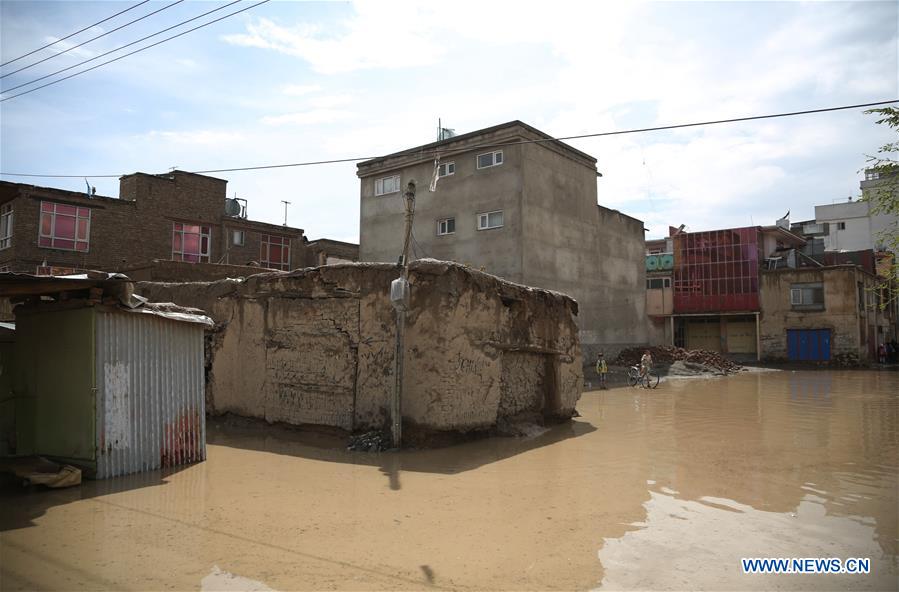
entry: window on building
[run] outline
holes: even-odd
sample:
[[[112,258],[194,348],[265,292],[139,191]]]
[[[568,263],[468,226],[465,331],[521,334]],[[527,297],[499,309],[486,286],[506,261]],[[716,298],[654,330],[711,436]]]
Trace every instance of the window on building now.
[[[241,230],[234,230],[232,233],[232,241],[233,245],[238,246],[245,246],[245,231]]]
[[[504,222],[503,210],[498,211],[488,212],[478,214],[478,230],[483,230],[503,227]]]
[[[400,175],[395,175],[378,179],[375,182],[375,195],[379,196],[399,192],[400,190]]]
[[[452,175],[455,173],[455,162],[446,162],[448,163],[443,163],[438,166],[438,177],[444,177]]]
[[[172,250],[172,260],[196,263],[210,263],[211,228],[207,226],[173,223]]]
[[[41,247],[84,252],[89,251],[89,243],[91,212],[90,208],[80,207],[52,202],[41,202],[41,209],[38,245]]]
[[[0,249],[4,249],[10,247],[13,230],[13,203],[7,203],[0,206]]]
[[[488,153],[477,155],[477,168],[481,169],[499,165],[503,163],[503,151],[495,151]]]
[[[260,250],[260,262],[262,266],[286,271],[290,271],[290,241],[289,237],[278,236],[274,235],[263,235]]]
[[[439,236],[451,234],[455,232],[455,218],[445,218],[437,221],[437,235]]]
[[[656,289],[671,288],[671,280],[668,276],[664,278],[648,278],[646,281],[646,285],[647,289]]]
[[[792,308],[809,309],[824,309],[824,291],[822,283],[807,283],[805,284],[792,284],[790,292],[790,300]]]
[[[846,228],[846,222],[836,222],[837,230],[845,230]]]

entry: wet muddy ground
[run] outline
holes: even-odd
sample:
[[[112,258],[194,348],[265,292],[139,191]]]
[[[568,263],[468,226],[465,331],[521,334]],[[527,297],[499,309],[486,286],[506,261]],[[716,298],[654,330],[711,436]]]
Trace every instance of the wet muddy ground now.
[[[54,491],[3,489],[0,504],[0,589],[268,590],[313,589],[718,589],[896,589],[899,572],[899,373],[852,371],[848,372],[775,372],[667,382],[654,391],[627,388],[585,393],[577,408],[583,417],[530,438],[480,440],[445,449],[374,454],[346,452],[329,437],[209,426],[208,461],[170,474],[154,473],[85,484],[80,488]],[[871,575],[742,575],[740,557],[871,557]]]

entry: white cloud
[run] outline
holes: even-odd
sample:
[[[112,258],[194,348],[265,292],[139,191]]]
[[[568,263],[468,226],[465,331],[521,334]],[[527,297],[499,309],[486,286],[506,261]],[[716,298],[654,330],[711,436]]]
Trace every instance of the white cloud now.
[[[353,117],[354,113],[349,111],[333,109],[315,109],[309,111],[285,114],[276,116],[266,116],[261,118],[260,122],[265,125],[304,125],[332,123]]]
[[[290,96],[301,96],[320,91],[321,87],[318,85],[301,85],[291,84],[283,87],[281,91],[284,94]]]
[[[341,24],[344,30],[341,34],[326,33],[319,27],[307,25],[283,26],[265,18],[260,18],[247,25],[247,33],[223,36],[226,42],[236,45],[268,49],[302,58],[311,64],[315,71],[325,74],[335,74],[362,69],[383,68],[395,69],[432,64],[443,54],[442,50],[430,40],[420,26],[421,18],[427,11],[417,4],[392,2],[388,5],[381,3],[356,3],[357,17]]]
[[[221,146],[227,144],[233,144],[242,140],[242,135],[236,132],[212,130],[176,131],[157,131],[155,130],[138,137],[138,140],[161,140],[166,143],[180,145],[207,146]]]

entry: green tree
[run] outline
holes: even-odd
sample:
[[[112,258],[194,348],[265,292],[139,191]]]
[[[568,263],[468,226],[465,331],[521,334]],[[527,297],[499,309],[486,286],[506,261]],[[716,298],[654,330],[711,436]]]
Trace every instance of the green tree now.
[[[867,163],[865,169],[865,179],[873,182],[869,188],[863,192],[862,199],[870,203],[870,213],[896,216],[877,237],[892,253],[899,253],[899,141],[891,141],[879,147],[875,155],[867,155]],[[886,126],[895,133],[899,133],[899,107],[887,107],[868,110],[864,114],[874,114],[878,116],[876,124]],[[895,287],[899,277],[899,265],[894,255],[887,276],[887,284]],[[894,291],[889,299],[896,296]]]

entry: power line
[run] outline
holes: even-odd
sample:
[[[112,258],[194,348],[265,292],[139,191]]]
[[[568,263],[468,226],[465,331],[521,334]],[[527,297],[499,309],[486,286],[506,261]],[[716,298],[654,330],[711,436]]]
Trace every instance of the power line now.
[[[876,106],[897,103],[899,98],[886,101],[783,113],[751,116],[737,118],[623,130],[528,140],[490,144],[483,144],[465,147],[464,152],[488,148],[548,142],[606,136],[640,133],[727,123],[795,116]],[[300,162],[295,163],[276,164],[188,171],[195,174],[203,174],[247,171],[356,162],[384,158],[391,155],[384,155]],[[65,178],[80,178],[84,177],[101,178],[116,178],[124,175],[121,174],[85,175],[84,174],[70,175],[54,174],[8,173],[0,172],[0,175],[26,177]],[[458,152],[460,150],[441,149],[420,152],[422,156]]]
[[[143,0],[135,5],[112,15],[104,19],[50,43],[6,62],[0,63],[0,67],[2,67],[47,48],[59,42],[70,38],[93,27],[97,26],[122,14],[138,7],[150,1],[148,0]]]
[[[4,102],[58,83],[117,61],[182,36],[225,19],[271,1],[272,0],[262,0],[245,8],[244,8],[192,28],[126,54],[56,80],[2,99],[0,99],[0,102]],[[194,17],[194,20],[201,17]]]
[[[171,26],[137,40],[105,52],[94,57],[38,78],[11,88],[0,91],[4,94],[23,87],[28,86],[37,82],[96,60],[125,48],[129,47],[156,36],[213,13],[226,8],[241,1],[242,0],[234,0],[229,3]],[[48,86],[79,74],[89,71],[91,69],[87,69],[44,86]],[[167,8],[185,0],[176,0],[178,1],[166,7]],[[98,65],[97,67],[109,63],[116,60],[111,60]],[[20,93],[14,96],[19,96],[26,93]],[[154,45],[149,46],[142,49],[146,49]],[[136,51],[130,53],[138,53]],[[36,88],[32,90],[38,90]],[[186,31],[186,33],[191,31]]]
[[[7,77],[42,63],[85,45],[100,38],[108,35],[137,22],[138,22],[183,2],[185,0],[176,0],[176,1],[155,11],[124,24],[85,41],[79,44],[75,45],[55,54],[51,55],[33,63],[13,71],[6,74],[0,75],[0,79]]]

